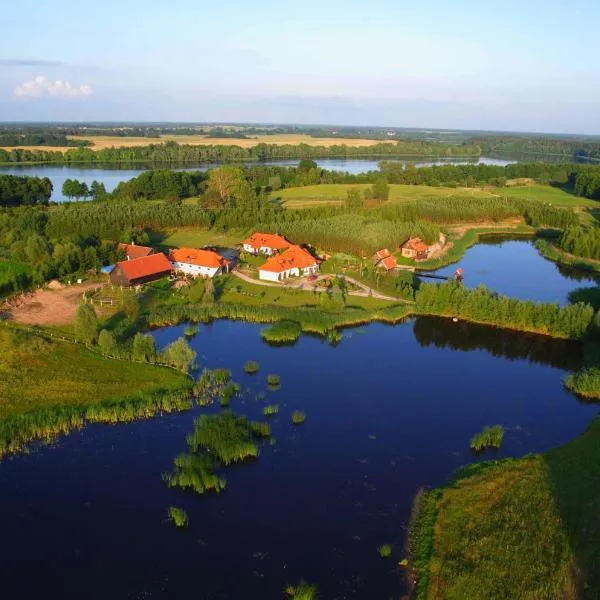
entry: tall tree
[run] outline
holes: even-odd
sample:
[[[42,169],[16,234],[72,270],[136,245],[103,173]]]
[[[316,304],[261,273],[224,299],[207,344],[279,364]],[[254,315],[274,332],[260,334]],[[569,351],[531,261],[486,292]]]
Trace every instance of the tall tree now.
[[[75,323],[75,332],[76,336],[87,344],[93,344],[96,340],[98,333],[99,324],[97,316],[93,308],[88,304],[81,304],[78,308]]]

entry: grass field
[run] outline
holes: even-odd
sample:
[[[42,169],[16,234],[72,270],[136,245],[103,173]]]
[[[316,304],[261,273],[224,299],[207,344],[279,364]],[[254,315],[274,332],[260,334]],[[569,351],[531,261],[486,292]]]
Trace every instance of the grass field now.
[[[324,184],[283,189],[272,194],[271,198],[281,198],[283,206],[289,209],[297,209],[326,204],[338,205],[346,199],[348,190],[353,189],[363,190],[371,186],[367,184]],[[427,199],[433,199],[459,195],[471,195],[475,197],[488,197],[492,195],[489,191],[478,188],[461,188],[418,186],[399,184],[390,184],[389,202],[398,203]]]
[[[196,228],[181,228],[176,230],[168,231],[163,234],[155,234],[152,243],[163,247],[190,247],[197,248],[209,245],[228,247],[233,247],[240,243],[247,236],[247,232],[242,231],[232,230],[225,232]]]
[[[0,325],[0,352],[2,356],[0,363],[0,418],[35,409],[71,405],[90,405],[105,400],[119,399],[135,395],[140,391],[181,388],[187,381],[182,374],[168,368],[107,359],[76,344],[48,341],[31,333]]]
[[[494,195],[499,195],[509,197],[516,197],[531,200],[536,200],[559,206],[576,207],[597,208],[600,204],[596,201],[580,197],[563,190],[563,189],[547,185],[533,184],[524,186],[509,186],[501,189],[495,188],[490,188],[489,191]]]
[[[597,418],[587,432],[569,444],[540,456],[476,465],[468,469],[459,479],[442,489],[437,503],[438,515],[429,531],[433,541],[433,549],[428,567],[420,576],[429,580],[428,591],[422,590],[418,598],[430,600],[471,598],[482,599],[595,599],[600,597],[600,543],[600,496],[597,491],[600,478],[600,419]]]
[[[181,144],[202,145],[235,145],[246,148],[255,146],[261,143],[282,145],[287,144],[293,145],[304,144],[311,146],[323,146],[328,147],[336,145],[343,145],[355,147],[364,147],[382,143],[382,140],[321,138],[315,138],[302,134],[280,134],[278,135],[263,135],[246,139],[224,138],[211,138],[204,135],[164,135],[159,138],[103,136],[69,136],[70,139],[79,140],[88,140],[94,143],[92,149],[97,150],[110,147],[120,147],[143,146],[170,141],[174,141]],[[384,140],[383,143],[391,143]]]

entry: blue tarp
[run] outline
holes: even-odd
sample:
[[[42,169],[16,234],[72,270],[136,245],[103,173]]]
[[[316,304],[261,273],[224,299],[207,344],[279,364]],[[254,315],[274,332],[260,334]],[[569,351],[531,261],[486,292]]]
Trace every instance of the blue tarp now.
[[[116,266],[114,265],[110,265],[101,268],[101,272],[105,274],[110,274],[114,268]]]

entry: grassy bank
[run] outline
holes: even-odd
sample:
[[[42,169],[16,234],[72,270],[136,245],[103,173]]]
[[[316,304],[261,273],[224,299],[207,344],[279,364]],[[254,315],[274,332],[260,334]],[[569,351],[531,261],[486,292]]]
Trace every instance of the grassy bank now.
[[[595,273],[600,273],[600,261],[593,260],[580,257],[564,252],[554,244],[546,240],[540,239],[535,242],[536,247],[542,256],[559,264],[580,270]]]
[[[542,455],[474,465],[466,469],[445,488],[429,493],[429,519],[417,520],[413,536],[421,542],[421,552],[414,552],[413,564],[418,580],[416,598],[430,600],[454,598],[495,599],[525,598],[530,599],[594,599],[600,597],[600,547],[597,542],[600,531],[600,516],[598,500],[598,482],[600,478],[600,419],[597,418],[584,434],[565,446]]]
[[[0,352],[3,359],[0,365],[0,456],[23,449],[26,443],[36,440],[47,440],[90,422],[110,423],[148,417],[158,413],[189,408],[189,379],[182,374],[167,368],[104,358],[80,345],[47,340],[31,332],[0,325]]]

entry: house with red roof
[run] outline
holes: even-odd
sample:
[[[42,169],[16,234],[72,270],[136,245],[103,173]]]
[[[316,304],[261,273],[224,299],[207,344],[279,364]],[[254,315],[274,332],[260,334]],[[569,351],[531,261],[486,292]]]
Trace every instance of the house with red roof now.
[[[259,279],[270,281],[282,281],[292,276],[304,276],[313,275],[317,273],[319,269],[319,260],[302,247],[290,245],[288,249],[279,254],[273,255],[259,268]]]
[[[211,278],[221,273],[229,270],[230,261],[225,258],[216,252],[211,250],[187,248],[172,249],[169,254],[169,260],[173,268],[177,271],[195,277]]]
[[[160,279],[171,274],[172,270],[171,264],[165,255],[161,253],[158,253],[129,260],[118,262],[109,274],[110,281],[115,285],[127,287],[146,283]]]
[[[373,257],[373,262],[376,267],[384,269],[388,271],[395,269],[397,266],[397,261],[396,256],[390,253],[388,249],[380,249]]]
[[[411,258],[421,260],[427,259],[429,254],[429,247],[422,239],[417,237],[418,238],[410,238],[408,241],[401,245],[401,252],[403,257]]]
[[[283,237],[277,234],[261,233],[254,233],[248,238],[242,241],[242,246],[244,251],[255,255],[264,254],[268,256],[272,256],[277,252],[288,248],[293,245]]]
[[[120,243],[118,245],[118,250],[124,253],[127,260],[130,260],[147,256],[154,253],[153,248],[149,247],[136,245],[135,243],[130,244]]]

